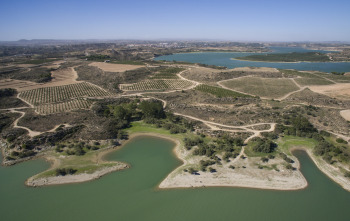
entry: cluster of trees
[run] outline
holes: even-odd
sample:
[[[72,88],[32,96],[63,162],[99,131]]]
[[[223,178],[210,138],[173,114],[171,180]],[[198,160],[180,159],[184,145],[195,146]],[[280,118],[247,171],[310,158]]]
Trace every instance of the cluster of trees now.
[[[217,162],[213,160],[201,160],[200,163],[200,170],[204,172],[207,171],[207,167],[215,164]]]
[[[336,141],[337,143],[344,144],[348,144],[348,142],[341,138],[337,138]]]
[[[189,139],[190,138],[185,138],[184,143],[185,141],[185,147],[190,150],[193,146],[197,146],[197,147],[193,152],[194,155],[206,156],[211,158],[213,160],[218,164],[221,164],[221,159],[220,158],[216,156],[216,154],[221,153],[223,153],[223,159],[228,162],[230,161],[230,158],[235,158],[239,155],[238,150],[239,152],[239,147],[243,145],[243,140],[239,137],[233,137],[227,134],[224,134],[224,135],[220,137],[213,142],[211,143],[207,143],[200,137],[196,137]]]
[[[27,149],[24,150],[19,152],[17,151],[12,151],[11,153],[11,157],[12,159],[19,158],[24,158],[34,156],[36,155],[36,152],[32,150],[25,150]]]
[[[123,98],[123,99],[114,100],[113,102],[101,102],[94,106],[93,109],[97,115],[105,117],[109,119],[109,122],[106,128],[106,133],[111,134],[111,138],[126,139],[127,135],[122,129],[130,127],[131,122],[134,121],[144,120],[145,123],[153,124],[157,127],[161,127],[170,131],[170,133],[176,134],[177,133],[186,133],[188,130],[193,131],[194,129],[194,123],[183,118],[175,115],[169,112],[165,112],[163,106],[162,102],[155,100],[145,100],[141,101],[137,99],[132,100]]]
[[[10,88],[6,88],[4,89],[0,89],[0,98],[3,97],[9,97],[14,95],[18,92],[14,89]]]
[[[55,170],[55,175],[58,176],[62,176],[75,174],[77,171],[76,169],[70,168],[59,168]]]
[[[58,144],[55,149],[57,153],[58,152],[63,152],[65,148],[66,149],[65,152],[67,155],[74,155],[81,156],[83,155],[90,150],[96,150],[100,149],[99,144],[97,141],[96,144],[92,145],[87,144],[84,142],[80,142],[75,144],[72,143],[68,145],[62,144]]]
[[[341,156],[340,157],[340,159],[346,161],[350,160],[347,158],[349,158],[348,154],[341,149],[342,148],[337,147],[331,143],[323,139],[322,141],[321,139],[315,147],[314,150],[315,155],[322,156],[323,159],[329,163],[334,163],[333,157]]]
[[[204,142],[203,138],[199,137],[200,136],[197,136],[193,137],[186,137],[183,139],[185,147],[187,150],[191,150],[193,146],[196,146]]]
[[[179,116],[174,115],[170,112],[165,112],[165,118],[163,119],[149,118],[144,119],[145,122],[150,124],[154,124],[155,126],[159,128],[163,128],[170,131],[170,133],[174,134],[181,133],[186,133],[188,130],[193,131],[194,129],[195,123],[191,121],[189,121]]]
[[[23,142],[27,147],[32,149],[36,146],[41,146],[39,145],[47,144],[53,146],[54,146],[59,142],[65,141],[66,140],[70,138],[75,134],[85,127],[84,125],[79,125],[75,126],[56,131],[53,133],[45,133],[34,137],[30,140],[27,140]]]
[[[277,144],[270,140],[271,139],[257,137],[252,139],[252,149],[254,152],[267,153],[272,153],[275,149],[277,146]]]
[[[288,163],[293,163],[295,162],[284,153],[280,153],[280,155],[279,153],[280,157]]]
[[[308,120],[308,119],[300,115],[295,116],[285,115],[284,117],[286,126],[280,125],[275,129],[278,131],[282,131],[287,135],[297,136],[302,137],[309,137],[309,138],[313,137],[316,132],[317,135],[317,130]]]
[[[112,118],[108,126],[107,130],[111,133],[115,134],[115,138],[122,139],[127,138],[127,134],[121,130],[130,127],[130,122],[143,119],[146,121],[154,121],[158,119],[162,119],[165,118],[165,113],[161,102],[153,100],[147,100],[140,102],[137,100],[126,100],[125,103],[107,105],[104,110],[98,109],[99,112],[103,112],[105,117]]]

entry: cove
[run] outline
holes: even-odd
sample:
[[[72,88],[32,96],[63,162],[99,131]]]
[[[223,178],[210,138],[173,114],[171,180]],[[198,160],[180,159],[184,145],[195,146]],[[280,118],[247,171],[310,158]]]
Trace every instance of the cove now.
[[[155,60],[178,61],[188,62],[195,63],[200,63],[210,65],[224,66],[230,69],[238,67],[268,67],[284,69],[308,70],[312,71],[331,72],[335,71],[338,72],[350,72],[350,62],[311,62],[289,63],[260,62],[248,61],[236,60],[232,60],[232,58],[247,56],[255,54],[266,54],[264,53],[243,53],[217,52],[203,52],[199,53],[181,53],[156,57]],[[302,48],[288,47],[271,47],[272,52],[268,53],[279,53],[302,52],[315,52],[314,50],[310,50]],[[326,53],[330,51],[317,51],[320,52]]]
[[[319,171],[304,151],[297,151],[293,152],[301,162],[301,170],[310,184],[306,189],[298,191],[276,191],[241,188],[218,187],[204,188],[159,190],[156,186],[175,168],[182,164],[173,154],[174,142],[151,136],[138,136],[130,141],[122,148],[108,155],[108,160],[116,160],[129,163],[132,167],[126,170],[109,174],[98,180],[86,183],[36,188],[25,187],[24,182],[27,178],[47,168],[49,164],[42,160],[29,161],[10,167],[0,167],[0,214],[1,220],[157,220],[253,220],[267,220],[271,221],[290,220],[316,220],[320,221],[347,220],[350,215],[348,208],[350,204],[350,193],[344,190]]]

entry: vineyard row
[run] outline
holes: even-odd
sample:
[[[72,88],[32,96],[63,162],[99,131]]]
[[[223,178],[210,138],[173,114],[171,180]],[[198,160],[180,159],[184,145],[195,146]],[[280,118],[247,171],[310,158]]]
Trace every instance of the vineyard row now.
[[[166,80],[149,80],[136,83],[132,84],[122,84],[120,85],[120,89],[126,91],[146,91],[155,90],[174,89],[184,89],[189,87],[193,85],[191,82],[184,80],[176,80],[168,79]]]

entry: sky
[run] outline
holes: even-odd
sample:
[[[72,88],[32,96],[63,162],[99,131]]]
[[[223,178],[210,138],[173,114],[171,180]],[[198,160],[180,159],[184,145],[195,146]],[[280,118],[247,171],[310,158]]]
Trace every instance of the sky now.
[[[86,0],[44,0],[0,0],[0,41],[10,41],[22,39],[145,39],[149,40],[172,39],[250,41],[345,41],[350,42],[350,0],[291,0],[287,1],[281,0],[196,0],[178,1],[161,0],[100,0],[96,1]]]

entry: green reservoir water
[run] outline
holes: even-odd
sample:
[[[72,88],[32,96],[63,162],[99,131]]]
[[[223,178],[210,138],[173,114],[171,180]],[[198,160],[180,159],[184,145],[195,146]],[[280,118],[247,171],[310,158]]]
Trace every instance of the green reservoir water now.
[[[109,155],[108,160],[118,160],[130,163],[132,167],[124,171],[112,173],[98,180],[86,183],[36,188],[29,188],[24,186],[25,179],[47,168],[48,164],[41,160],[31,161],[10,167],[0,167],[0,220],[12,220],[51,220],[115,220],[122,221],[153,220],[185,221],[200,220],[238,220],[297,221],[323,221],[340,221],[349,220],[350,214],[350,194],[329,179],[319,171],[305,153],[301,151],[295,152],[302,165],[302,171],[309,183],[309,187],[299,191],[275,191],[240,188],[209,188],[157,190],[157,185],[175,168],[181,164],[172,153],[173,143],[159,138],[142,136],[132,140],[119,150]]]
[[[229,68],[244,67],[268,67],[286,69],[306,70],[310,70],[326,72],[350,72],[350,62],[312,62],[290,63],[259,62],[250,61],[232,60],[232,58],[241,57],[247,56],[255,54],[267,54],[265,53],[247,53],[207,52],[201,53],[180,53],[171,55],[161,56],[154,59],[156,60],[177,61],[181,61],[195,63],[199,63],[211,65],[224,66]],[[272,52],[268,53],[273,53],[308,52],[319,52],[326,53],[330,51],[320,51],[310,50],[302,48],[292,47],[271,47]]]

